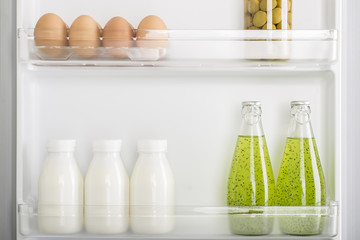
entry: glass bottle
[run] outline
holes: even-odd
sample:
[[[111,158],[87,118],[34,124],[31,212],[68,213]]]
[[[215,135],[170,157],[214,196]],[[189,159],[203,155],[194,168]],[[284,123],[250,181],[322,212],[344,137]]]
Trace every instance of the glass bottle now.
[[[276,205],[281,206],[309,206],[306,212],[313,215],[296,215],[289,217],[282,217],[280,220],[280,227],[284,233],[296,235],[309,235],[320,234],[322,229],[322,221],[320,215],[317,215],[316,208],[311,208],[311,206],[323,206],[326,202],[326,191],[324,175],[311,125],[310,116],[311,111],[309,102],[305,101],[293,101],[291,104],[291,117],[288,135],[276,187]]]
[[[255,30],[288,30],[292,29],[292,0],[244,0],[244,29]]]
[[[251,207],[256,206],[273,206],[275,203],[275,183],[273,173],[261,120],[261,102],[243,102],[242,107],[242,114],[240,134],[238,137],[229,177],[228,182],[228,193],[227,198],[228,206],[247,206]],[[262,215],[263,211],[252,212],[252,210],[246,211],[246,208],[241,208],[241,210],[245,209],[245,214],[237,214],[232,213],[230,216],[230,226],[231,230],[234,234],[249,235],[262,235],[271,233],[273,223],[273,219]]]

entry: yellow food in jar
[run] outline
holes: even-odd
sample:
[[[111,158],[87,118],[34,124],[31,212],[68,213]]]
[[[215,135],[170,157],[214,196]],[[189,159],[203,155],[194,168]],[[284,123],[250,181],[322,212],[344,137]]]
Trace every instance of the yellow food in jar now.
[[[262,28],[263,30],[267,30],[268,28],[268,24],[266,23]],[[272,30],[276,30],[276,27],[273,23],[272,26]]]
[[[287,6],[283,6],[282,0],[277,0],[277,7],[284,8],[282,7],[287,7],[287,10],[290,11],[291,11],[291,7],[292,3],[291,0],[287,0]]]
[[[244,28],[253,30],[258,29],[266,30],[287,29],[292,29],[292,0],[244,0],[244,11],[245,9],[244,18]],[[281,21],[287,21],[286,26],[283,27]],[[269,22],[271,18],[272,22]],[[267,25],[271,23],[271,26]]]
[[[290,11],[291,11],[292,4],[291,0],[288,0],[287,3],[288,3],[287,6],[287,10]]]
[[[288,14],[288,23],[291,24],[292,24],[292,14],[290,11]]]
[[[262,27],[267,21],[267,16],[266,12],[262,11],[258,11],[254,16],[253,21],[254,26],[258,27]]]
[[[273,9],[272,14],[272,18],[273,24],[277,24],[281,22],[281,8],[277,7],[278,8]]]
[[[282,22],[280,22],[280,23],[276,25],[276,29],[280,29],[279,30],[283,29],[282,27]],[[285,30],[291,30],[291,24],[290,26],[287,22],[287,28],[284,29]]]
[[[263,11],[267,11],[268,9],[267,4],[268,6],[268,1],[266,0],[262,0],[260,3],[260,9]],[[277,2],[276,0],[272,0],[271,10],[272,9],[273,9],[277,6]]]
[[[251,16],[251,15],[246,14],[244,20],[244,24],[245,28],[248,28],[253,25],[253,20]]]
[[[260,6],[259,0],[249,0],[248,5],[248,11],[249,13],[254,14],[258,11],[259,11],[259,4]]]

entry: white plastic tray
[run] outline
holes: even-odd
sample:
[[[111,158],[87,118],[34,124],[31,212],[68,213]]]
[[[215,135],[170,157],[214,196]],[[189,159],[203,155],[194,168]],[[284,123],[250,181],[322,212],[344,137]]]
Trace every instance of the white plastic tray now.
[[[337,60],[337,30],[331,30],[166,30],[144,30],[148,39],[147,43],[149,47],[138,46],[135,37],[130,47],[118,48],[111,48],[99,47],[90,49],[95,54],[90,57],[77,56],[78,47],[52,47],[34,46],[33,29],[19,29],[19,52],[21,62],[41,66],[169,66],[173,67],[211,65],[241,66],[245,62],[251,65],[259,65],[259,62],[272,62],[277,65],[303,64],[307,65],[332,64]],[[113,57],[108,53],[112,51],[120,52],[126,57],[121,59]],[[53,51],[61,51],[60,57],[47,53]],[[168,41],[162,42],[156,41],[164,36],[168,36]],[[84,51],[89,50],[85,48],[80,48]]]
[[[152,235],[141,235],[132,233],[131,228],[126,232],[122,234],[102,235],[102,238],[140,238],[190,239],[248,239],[250,234],[255,234],[251,238],[262,239],[272,237],[279,239],[291,239],[295,236],[284,234],[281,230],[281,226],[286,227],[292,230],[301,232],[296,238],[317,239],[337,237],[338,231],[339,205],[335,202],[331,202],[329,205],[320,207],[214,207],[192,206],[176,206],[174,215],[165,217],[174,222],[174,227],[172,231],[166,234]],[[91,239],[100,237],[100,235],[87,233],[85,229],[78,233],[67,235],[59,235],[45,234],[39,231],[37,224],[37,208],[29,205],[19,205],[18,208],[20,232],[23,236],[42,237],[50,236],[67,238],[78,237]],[[244,235],[232,234],[231,229],[235,225],[236,229],[240,229],[244,231]],[[259,231],[262,233],[265,231],[269,234],[260,234],[259,236]],[[146,218],[153,216],[140,216]],[[303,228],[300,224],[304,224]],[[310,234],[315,232],[318,234]]]

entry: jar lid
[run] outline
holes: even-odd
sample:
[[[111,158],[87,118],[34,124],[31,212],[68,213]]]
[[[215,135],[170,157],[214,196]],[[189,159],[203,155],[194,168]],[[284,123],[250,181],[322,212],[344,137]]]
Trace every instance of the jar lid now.
[[[259,101],[244,101],[243,103],[242,101],[242,106],[261,106],[261,102]]]
[[[150,139],[148,140],[139,140],[138,143],[138,151],[141,152],[162,152],[167,151],[167,140],[158,140]]]
[[[121,150],[122,141],[121,140],[117,140],[113,139],[115,140],[97,140],[93,141],[93,152],[120,152]]]
[[[303,105],[308,106],[310,105],[310,102],[306,100],[302,100],[300,101],[293,101],[291,102],[291,106]]]
[[[75,149],[76,144],[76,140],[49,140],[47,144],[47,148],[48,152],[73,152]]]

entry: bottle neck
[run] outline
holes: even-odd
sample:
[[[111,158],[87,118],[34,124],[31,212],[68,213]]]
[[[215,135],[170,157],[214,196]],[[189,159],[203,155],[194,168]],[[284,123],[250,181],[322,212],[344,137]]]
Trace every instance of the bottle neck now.
[[[93,152],[94,156],[98,157],[109,158],[120,158],[120,152],[94,152],[94,154]]]
[[[74,157],[74,152],[48,152],[47,156],[52,158],[54,157],[59,158],[70,159]]]
[[[293,106],[291,110],[291,117],[288,134],[288,137],[295,138],[313,138],[313,133],[311,124],[310,113],[310,108],[307,106]]]
[[[139,159],[151,160],[155,161],[164,160],[168,159],[166,157],[166,152],[139,152]]]
[[[314,137],[312,129],[311,122],[309,121],[302,123],[298,122],[297,119],[293,117],[290,122],[289,130],[288,133],[288,137],[293,138],[312,138]]]
[[[110,164],[114,164],[114,162],[120,163],[121,161],[121,159],[120,152],[94,152],[93,155],[93,161],[94,161],[100,164],[108,163]]]
[[[63,163],[69,164],[75,162],[74,152],[48,152],[46,160],[50,163],[59,164],[65,164]]]
[[[261,121],[260,119],[256,124],[249,124],[244,121],[242,122],[240,130],[240,135],[245,136],[263,136],[264,134]]]
[[[239,135],[246,136],[262,136],[264,135],[261,118],[261,109],[259,108],[243,108]]]

